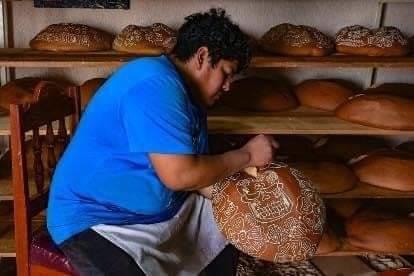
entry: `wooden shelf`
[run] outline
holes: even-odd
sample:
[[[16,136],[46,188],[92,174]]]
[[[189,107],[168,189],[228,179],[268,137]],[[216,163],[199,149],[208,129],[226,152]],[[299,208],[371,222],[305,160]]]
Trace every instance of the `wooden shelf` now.
[[[317,255],[315,256],[342,256],[357,255],[378,254],[384,255],[388,254],[393,255],[413,255],[414,251],[412,252],[398,252],[400,253],[380,252],[372,251],[365,249],[354,247],[351,245],[345,242],[342,246],[342,247],[337,250],[333,252]]]
[[[209,132],[213,134],[253,134],[257,133],[272,134],[327,134],[374,135],[405,135],[410,136],[414,135],[414,131],[409,131],[387,130],[359,125],[342,120],[334,116],[331,112],[319,111],[309,108],[301,107],[294,110],[286,112],[270,113],[258,113],[222,110],[212,110],[208,119]]]
[[[93,52],[50,52],[33,50],[28,48],[2,48],[0,51],[0,66],[9,67],[60,67],[117,67],[130,60],[139,56],[134,54],[111,51]],[[263,53],[256,53],[253,57],[250,68],[276,68],[317,67],[381,67],[404,68],[410,67],[414,68],[414,56],[398,57],[378,57],[356,56],[349,56],[337,54],[325,57],[296,57],[276,56]]]
[[[356,186],[351,190],[340,193],[332,194],[323,194],[322,197],[325,198],[368,198],[372,199],[391,198],[414,198],[414,191],[406,192],[408,191],[401,191],[386,189],[367,184],[362,182],[358,182]]]
[[[359,125],[336,118],[331,113],[325,112],[303,111],[310,109],[300,108],[294,111],[279,113],[269,113],[265,114],[255,113],[247,113],[215,114],[211,114],[208,118],[208,123],[209,133],[214,134],[254,134],[258,133],[269,134],[308,134],[361,135],[399,135],[414,136],[414,131],[387,130]],[[9,124],[9,116],[0,116],[0,135],[10,135]]]

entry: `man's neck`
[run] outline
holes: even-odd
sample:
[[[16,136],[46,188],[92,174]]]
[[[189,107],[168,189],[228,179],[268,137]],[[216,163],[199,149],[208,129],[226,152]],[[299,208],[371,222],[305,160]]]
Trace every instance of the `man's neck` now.
[[[189,91],[191,99],[199,106],[205,108],[199,96],[199,90],[196,84],[193,74],[194,70],[192,67],[191,61],[187,62],[183,62],[173,56],[169,56],[170,60],[173,62],[181,76],[182,76],[187,87]]]

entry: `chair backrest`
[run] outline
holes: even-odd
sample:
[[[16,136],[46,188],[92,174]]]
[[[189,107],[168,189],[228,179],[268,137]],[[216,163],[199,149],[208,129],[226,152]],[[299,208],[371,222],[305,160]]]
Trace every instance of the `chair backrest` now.
[[[32,218],[38,214],[47,207],[49,184],[47,179],[51,179],[56,163],[62,152],[56,153],[56,148],[64,149],[69,139],[68,131],[65,120],[70,119],[70,134],[72,134],[80,117],[80,102],[79,87],[73,86],[63,86],[58,83],[49,81],[40,81],[36,86],[33,92],[33,96],[30,102],[11,104],[10,109],[11,152],[12,162],[12,180],[14,199],[14,213],[16,256],[18,275],[30,275],[30,248],[32,237]],[[30,133],[32,137],[32,144],[31,149],[27,148],[26,139]],[[33,164],[27,164],[29,151],[33,151],[31,157]],[[33,173],[33,177],[29,177],[29,171]],[[46,136],[42,135],[46,129]],[[34,182],[34,186],[29,184]],[[31,186],[35,191],[31,191]]]

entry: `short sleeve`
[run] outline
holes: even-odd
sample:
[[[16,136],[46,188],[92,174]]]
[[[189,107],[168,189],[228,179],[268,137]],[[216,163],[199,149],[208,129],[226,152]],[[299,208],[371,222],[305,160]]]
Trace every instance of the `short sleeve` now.
[[[185,88],[180,81],[172,77],[163,76],[149,79],[142,81],[132,89],[122,98],[120,108],[120,114],[125,132],[127,136],[130,151],[136,152],[175,154],[195,154],[194,149],[192,135],[192,118],[188,107],[189,101]]]

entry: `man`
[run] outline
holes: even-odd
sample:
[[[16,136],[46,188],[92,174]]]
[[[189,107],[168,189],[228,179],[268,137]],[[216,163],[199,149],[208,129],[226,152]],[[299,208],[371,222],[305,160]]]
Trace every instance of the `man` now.
[[[249,166],[263,166],[272,159],[272,147],[277,145],[271,138],[261,135],[255,137],[242,148],[219,155],[207,155],[206,107],[213,105],[224,91],[228,91],[234,74],[245,68],[249,63],[251,55],[246,36],[229,19],[223,10],[212,9],[207,13],[200,13],[189,16],[179,30],[177,42],[171,56],[141,58],[127,64],[117,71],[102,87],[89,104],[73,138],[57,167],[52,183],[48,212],[48,228],[52,237],[81,275],[196,275],[207,266],[206,272],[212,271],[210,264],[231,265],[232,259],[223,261],[221,257],[234,255],[228,253],[229,247],[217,257],[227,244],[215,226],[209,200],[190,191],[201,190],[208,198],[210,186],[220,179]]]

